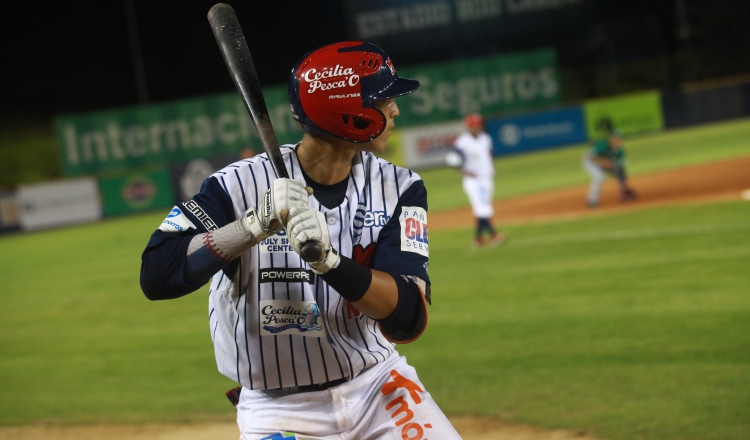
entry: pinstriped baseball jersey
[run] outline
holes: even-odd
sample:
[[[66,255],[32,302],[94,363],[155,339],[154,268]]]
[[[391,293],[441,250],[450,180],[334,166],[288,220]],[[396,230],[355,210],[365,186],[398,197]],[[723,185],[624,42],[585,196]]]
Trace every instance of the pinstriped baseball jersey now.
[[[476,137],[469,133],[463,133],[454,141],[454,145],[458,150],[462,152],[465,158],[463,165],[462,165],[465,170],[479,177],[493,177],[494,175],[492,138],[486,133],[482,132]]]
[[[218,368],[222,374],[250,389],[261,390],[321,383],[345,377],[352,378],[370,366],[382,362],[395,354],[395,346],[384,337],[377,322],[362,314],[310,270],[309,266],[296,254],[283,231],[248,250],[227,269],[216,274],[210,283],[209,310],[210,329]],[[413,275],[428,281],[427,201],[424,186],[416,173],[396,166],[369,153],[361,152],[355,156],[345,199],[341,205],[328,210],[311,195],[310,206],[324,213],[332,243],[341,253],[367,266],[396,275]],[[165,221],[194,226],[200,232],[223,225],[241,216],[250,207],[259,205],[275,174],[265,154],[233,164],[214,174],[192,200],[182,204]],[[282,146],[282,154],[291,179],[304,180],[294,145]],[[231,199],[231,205],[217,202]]]

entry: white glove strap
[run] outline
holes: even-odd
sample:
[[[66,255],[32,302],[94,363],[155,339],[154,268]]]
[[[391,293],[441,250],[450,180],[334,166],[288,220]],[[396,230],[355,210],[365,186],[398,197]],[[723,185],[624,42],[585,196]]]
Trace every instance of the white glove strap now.
[[[326,257],[319,262],[309,263],[312,270],[315,274],[321,275],[326,273],[333,269],[337,268],[341,262],[341,258],[337,250],[332,246],[331,246]]]
[[[275,234],[276,232],[272,230],[264,229],[259,220],[259,217],[254,207],[246,211],[242,219],[242,224],[247,232],[251,235],[256,244],[269,237]]]

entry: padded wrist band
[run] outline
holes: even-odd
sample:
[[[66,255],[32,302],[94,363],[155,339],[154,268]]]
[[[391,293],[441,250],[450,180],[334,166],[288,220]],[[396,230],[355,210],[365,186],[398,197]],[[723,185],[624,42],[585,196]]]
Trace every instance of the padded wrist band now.
[[[341,259],[340,255],[336,249],[332,245],[328,252],[327,256],[320,261],[316,262],[308,263],[315,274],[320,275],[327,273],[331,270],[335,269],[339,266]]]
[[[247,232],[252,238],[256,244],[269,237],[275,234],[275,231],[265,229],[259,219],[256,208],[252,207],[247,210],[241,220],[244,227]]]
[[[345,299],[351,303],[355,302],[362,298],[369,288],[372,281],[372,273],[370,269],[346,257],[341,256],[339,264],[337,268],[331,270],[324,274],[320,275],[322,279],[332,287]]]

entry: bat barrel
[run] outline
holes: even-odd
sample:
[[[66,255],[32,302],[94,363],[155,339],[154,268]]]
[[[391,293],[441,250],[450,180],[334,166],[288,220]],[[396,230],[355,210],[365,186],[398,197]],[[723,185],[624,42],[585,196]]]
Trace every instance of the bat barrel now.
[[[208,20],[234,84],[241,97],[250,116],[277,177],[288,178],[288,172],[284,164],[262,92],[257,72],[244,35],[234,10],[229,4],[220,3],[213,6],[208,13]]]

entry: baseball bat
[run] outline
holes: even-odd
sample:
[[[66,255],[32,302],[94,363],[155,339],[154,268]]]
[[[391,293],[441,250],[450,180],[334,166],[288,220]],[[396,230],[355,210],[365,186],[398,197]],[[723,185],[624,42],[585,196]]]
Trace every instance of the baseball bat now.
[[[208,13],[208,20],[234,84],[243,101],[277,178],[289,178],[289,174],[285,166],[262,92],[257,72],[243,32],[234,10],[229,4],[219,3],[211,7]],[[323,250],[317,243],[307,242],[301,246],[300,255],[303,260],[310,262],[320,260]]]

